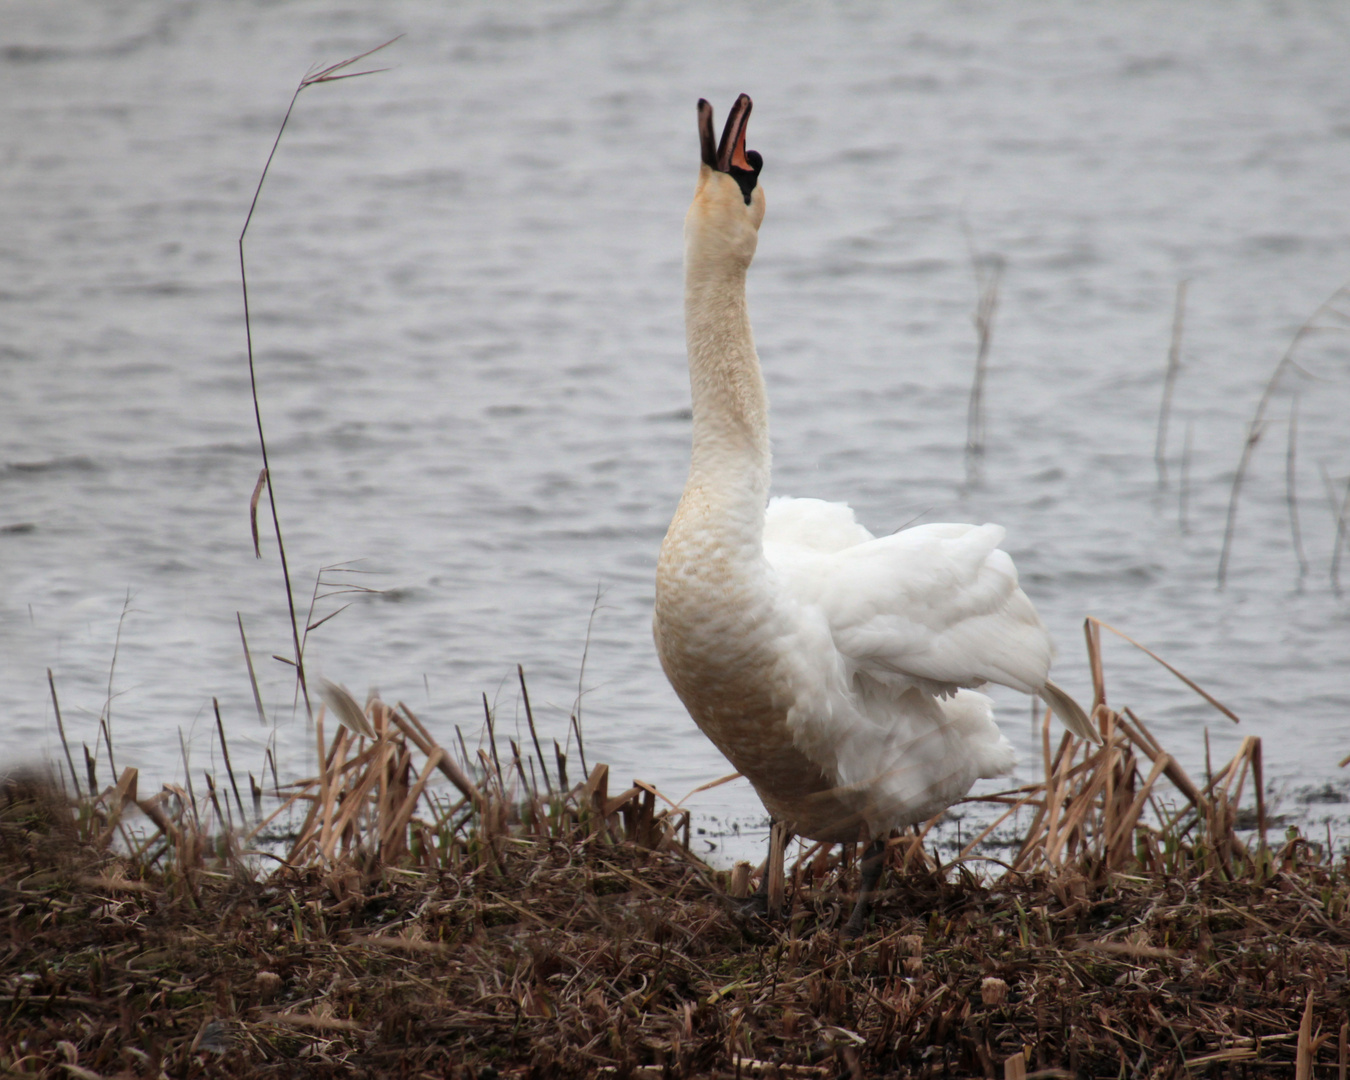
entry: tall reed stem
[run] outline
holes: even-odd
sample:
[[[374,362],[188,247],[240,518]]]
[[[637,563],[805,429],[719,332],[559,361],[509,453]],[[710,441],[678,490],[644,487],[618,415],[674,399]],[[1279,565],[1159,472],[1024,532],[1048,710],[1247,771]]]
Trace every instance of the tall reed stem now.
[[[291,625],[298,683],[304,697],[307,714],[313,716],[304,667],[302,646],[287,558],[281,530],[259,402],[252,336],[244,243],[264,184],[289,119],[300,93],[309,86],[374,73],[367,71],[341,73],[347,67],[393,43],[397,37],[375,48],[307,75],[298,85],[289,103],[258,181],[238,242],[240,273],[243,298],[248,364],[252,397],[270,508],[278,544]]]

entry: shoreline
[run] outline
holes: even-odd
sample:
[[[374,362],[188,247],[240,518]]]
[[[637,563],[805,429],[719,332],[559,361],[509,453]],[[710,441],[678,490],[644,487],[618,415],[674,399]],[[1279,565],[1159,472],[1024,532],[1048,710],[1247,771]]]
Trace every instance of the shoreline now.
[[[1097,702],[1104,746],[1046,737],[1046,779],[988,799],[1033,817],[1014,856],[985,856],[972,836],[963,858],[943,860],[921,830],[891,836],[888,874],[869,933],[850,943],[838,933],[857,884],[856,852],[818,846],[786,864],[778,920],[749,917],[737,900],[753,886],[748,863],[717,872],[688,851],[690,815],[644,784],[611,794],[604,764],[572,783],[563,754],[550,764],[513,744],[511,759],[447,754],[408,711],[375,701],[324,742],[321,771],[284,792],[271,817],[292,806],[305,813],[283,856],[250,848],[262,825],[227,827],[245,801],[225,781],[194,797],[179,786],[142,799],[134,767],[95,797],[72,798],[50,777],[9,777],[0,796],[0,900],[5,907],[0,1069],[13,1076],[781,1076],[1309,1076],[1346,1068],[1349,1034],[1350,860],[1291,830],[1276,844],[1238,828],[1265,811],[1260,785],[1259,739],[1203,783],[1192,782],[1136,721]],[[1142,812],[1165,784],[1187,809],[1159,820]],[[449,776],[462,796],[453,805],[427,788],[433,772]]]

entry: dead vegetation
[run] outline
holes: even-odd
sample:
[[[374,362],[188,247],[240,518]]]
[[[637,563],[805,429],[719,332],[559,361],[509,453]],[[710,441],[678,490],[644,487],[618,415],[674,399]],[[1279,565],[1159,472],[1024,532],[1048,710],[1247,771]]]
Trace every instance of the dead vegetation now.
[[[321,766],[312,778],[278,791],[247,832],[227,825],[245,807],[238,791],[209,779],[204,796],[174,785],[143,799],[132,767],[92,797],[70,798],[52,777],[10,777],[0,798],[0,1008],[0,1072],[54,1077],[139,1076],[915,1076],[1329,1077],[1346,1075],[1350,862],[1296,834],[1265,844],[1260,742],[1250,737],[1230,764],[1194,782],[1132,712],[1107,706],[1095,623],[1088,624],[1101,746],[1044,733],[1045,780],[986,798],[998,816],[951,862],[940,864],[926,827],[890,839],[891,874],[871,934],[851,944],[838,933],[857,881],[856,852],[815,846],[789,859],[783,873],[783,920],[770,924],[744,915],[734,898],[754,886],[749,865],[716,872],[688,853],[689,814],[642,782],[614,793],[604,764],[575,781],[557,743],[549,763],[531,723],[533,751],[445,750],[407,707],[357,702],[329,687],[327,716],[344,721],[329,740],[322,713],[314,728]],[[988,843],[1022,821],[1011,849]]]

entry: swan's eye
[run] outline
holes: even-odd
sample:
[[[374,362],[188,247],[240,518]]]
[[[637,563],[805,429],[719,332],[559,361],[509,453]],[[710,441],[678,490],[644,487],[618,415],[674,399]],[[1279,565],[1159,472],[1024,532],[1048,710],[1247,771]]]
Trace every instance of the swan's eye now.
[[[752,193],[756,186],[758,176],[763,166],[763,157],[758,151],[745,151],[745,159],[750,168],[744,169],[732,164],[728,171],[737,182],[742,192],[746,205],[750,205]]]

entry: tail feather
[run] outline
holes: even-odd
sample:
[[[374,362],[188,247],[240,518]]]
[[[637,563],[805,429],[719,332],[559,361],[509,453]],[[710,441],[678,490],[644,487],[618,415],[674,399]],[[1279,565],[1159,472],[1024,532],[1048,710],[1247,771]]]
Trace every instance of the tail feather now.
[[[1054,714],[1070,732],[1099,745],[1101,738],[1088,716],[1077,702],[1048,678],[1038,693]]]

